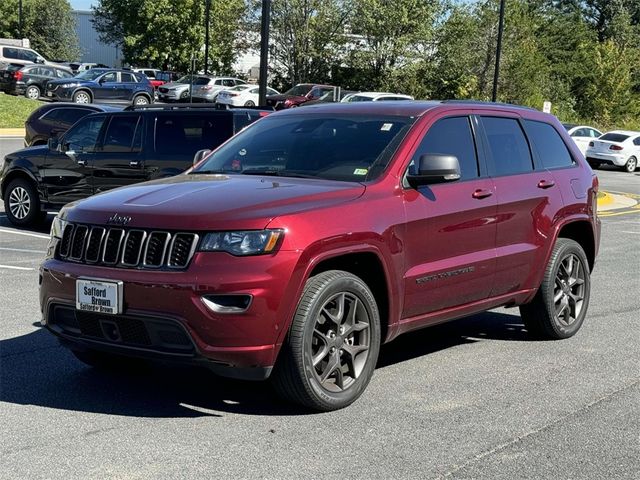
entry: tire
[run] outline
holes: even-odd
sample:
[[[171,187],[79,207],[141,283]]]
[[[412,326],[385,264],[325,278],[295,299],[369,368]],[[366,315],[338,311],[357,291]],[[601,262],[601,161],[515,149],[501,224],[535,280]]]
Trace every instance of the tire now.
[[[134,96],[132,101],[132,105],[148,105],[150,102],[148,98],[144,95],[140,94]]]
[[[626,172],[630,173],[634,173],[636,169],[638,164],[637,159],[634,155],[628,159],[623,168]]]
[[[285,343],[282,348],[272,379],[276,391],[286,399],[318,411],[330,411],[346,407],[355,401],[365,390],[373,374],[380,347],[380,318],[376,302],[368,286],[358,277],[348,272],[333,270],[318,274],[307,281]]]
[[[4,204],[5,212],[11,223],[17,226],[29,226],[35,224],[42,219],[42,213],[40,210],[40,204],[38,194],[35,186],[30,180],[19,178],[10,182],[6,190],[4,197]]]
[[[189,92],[188,90],[181,93],[179,99],[181,101],[185,100],[189,98]]]
[[[39,99],[41,95],[41,91],[39,87],[35,85],[31,85],[26,88],[26,89],[24,94],[26,98],[33,100],[37,100]]]
[[[526,328],[532,336],[547,339],[561,339],[568,338],[576,334],[584,321],[588,307],[590,295],[590,274],[588,260],[581,246],[571,239],[559,238],[554,247],[541,284],[533,300],[529,303],[520,307],[521,316]]]
[[[91,95],[86,91],[82,90],[75,92],[72,97],[72,99],[73,103],[80,104],[87,104],[92,103]]]
[[[246,102],[245,102],[244,106],[247,107],[253,107],[255,106],[255,102],[254,102],[250,100]]]

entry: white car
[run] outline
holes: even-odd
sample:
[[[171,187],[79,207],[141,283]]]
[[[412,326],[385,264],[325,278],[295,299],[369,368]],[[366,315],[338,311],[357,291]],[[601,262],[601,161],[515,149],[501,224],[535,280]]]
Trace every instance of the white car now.
[[[258,105],[259,101],[259,86],[255,85],[239,85],[235,87],[221,91],[218,95],[216,101],[216,103],[237,106],[244,106],[249,107]],[[267,87],[267,95],[277,95],[280,93],[271,88]]]
[[[386,101],[409,100],[414,100],[414,97],[408,95],[385,92],[361,92],[346,96],[341,102],[347,103],[369,101]]]
[[[582,153],[586,156],[586,151],[590,142],[596,139],[602,135],[602,132],[590,126],[571,124],[563,123],[563,125]]]
[[[591,141],[585,155],[588,162],[594,170],[603,164],[618,166],[630,173],[632,173],[636,170],[640,156],[640,132],[616,130],[606,133],[597,139]]]

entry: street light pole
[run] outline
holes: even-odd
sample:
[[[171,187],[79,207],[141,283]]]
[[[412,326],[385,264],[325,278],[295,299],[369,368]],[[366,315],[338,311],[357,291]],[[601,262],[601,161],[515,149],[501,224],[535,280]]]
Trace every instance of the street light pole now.
[[[497,101],[497,94],[499,74],[500,60],[502,44],[502,40],[504,24],[504,20],[505,0],[501,0],[500,4],[499,19],[499,26],[497,43],[496,52],[496,56],[494,76],[493,84],[492,101],[495,102]]]
[[[268,65],[269,28],[270,24],[270,8],[271,0],[262,0],[261,27],[261,41],[260,58],[259,81],[259,106],[266,106],[267,87]]]
[[[211,4],[211,0],[206,0],[205,15],[205,48],[204,71],[204,75],[208,74],[209,56],[209,40],[210,42],[209,34],[210,16]]]
[[[21,42],[23,38],[23,17],[22,0],[19,0],[19,35]]]

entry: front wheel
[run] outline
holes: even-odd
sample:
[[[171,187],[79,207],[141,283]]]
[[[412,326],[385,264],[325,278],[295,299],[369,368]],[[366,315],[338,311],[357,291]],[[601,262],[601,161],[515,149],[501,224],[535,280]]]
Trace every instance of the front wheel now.
[[[532,336],[550,339],[562,339],[572,337],[580,328],[586,315],[590,296],[590,270],[587,258],[581,246],[575,241],[565,238],[558,238],[544,275],[543,280],[532,302],[520,307],[521,316],[526,328]]]
[[[4,203],[5,211],[10,222],[17,226],[28,226],[34,224],[41,219],[40,204],[36,188],[31,181],[22,178],[18,178],[10,182],[6,190],[4,198]]]
[[[633,156],[628,159],[623,168],[626,172],[631,173],[635,172],[635,171],[637,167],[637,158]]]
[[[380,317],[376,302],[368,286],[358,277],[348,272],[334,270],[318,274],[307,281],[287,338],[274,372],[273,381],[276,390],[287,399],[319,411],[330,411],[345,407],[352,403],[363,393],[373,374],[380,347]]]
[[[72,99],[74,103],[81,104],[87,104],[91,103],[91,96],[85,91],[80,91],[75,93],[74,92]]]

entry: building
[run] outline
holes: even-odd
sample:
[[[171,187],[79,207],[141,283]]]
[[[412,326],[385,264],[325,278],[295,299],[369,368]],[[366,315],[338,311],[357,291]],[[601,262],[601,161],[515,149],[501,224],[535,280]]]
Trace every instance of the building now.
[[[122,62],[121,53],[118,46],[106,44],[100,40],[98,32],[96,31],[92,22],[93,15],[92,11],[80,10],[76,10],[72,12],[76,23],[76,30],[81,50],[81,54],[78,60],[83,63],[97,63],[115,67],[122,67]]]

